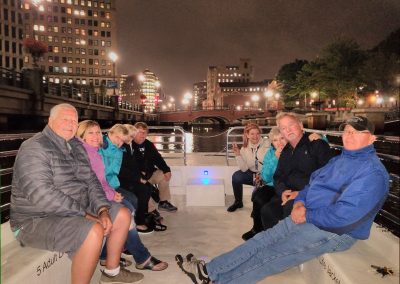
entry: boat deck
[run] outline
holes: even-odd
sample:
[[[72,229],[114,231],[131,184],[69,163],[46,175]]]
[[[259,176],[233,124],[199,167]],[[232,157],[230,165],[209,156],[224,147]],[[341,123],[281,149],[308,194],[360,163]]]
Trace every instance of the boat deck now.
[[[182,272],[176,264],[174,258],[177,253],[184,255],[192,253],[196,256],[209,260],[218,255],[228,251],[242,243],[241,235],[250,229],[252,225],[250,217],[251,205],[249,198],[245,199],[245,207],[233,213],[228,213],[225,207],[185,207],[185,195],[174,195],[172,198],[172,203],[177,205],[179,209],[176,213],[162,213],[168,228],[165,232],[157,232],[147,235],[140,235],[143,242],[154,256],[169,263],[169,267],[165,270],[160,272],[144,271],[145,278],[141,283],[156,284],[160,283],[179,284],[192,283],[190,279]],[[272,283],[305,284],[298,267],[295,267],[283,273],[269,277],[258,283]],[[97,284],[100,276],[99,266],[91,282]],[[228,195],[226,199],[227,204],[231,204],[233,197]],[[137,271],[133,265],[127,268],[133,271]],[[131,256],[127,257],[132,260]]]

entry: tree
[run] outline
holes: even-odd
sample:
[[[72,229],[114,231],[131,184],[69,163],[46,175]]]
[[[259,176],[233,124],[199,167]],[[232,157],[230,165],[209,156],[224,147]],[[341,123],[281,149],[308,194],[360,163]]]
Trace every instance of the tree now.
[[[362,84],[363,80],[361,74],[361,68],[363,65],[366,58],[365,52],[361,50],[359,46],[355,41],[347,39],[338,39],[323,50],[321,57],[316,60],[315,64],[318,68],[313,71],[310,84],[324,94],[336,99],[338,106],[342,105],[347,106],[355,106],[356,101],[357,89]]]
[[[296,87],[296,78],[302,67],[309,62],[306,60],[302,60],[296,59],[294,62],[283,65],[280,69],[275,79],[281,84],[280,90],[283,96],[286,105],[292,105],[294,100],[298,99],[299,95],[295,91],[294,94],[296,95],[290,95],[294,93],[288,94]]]

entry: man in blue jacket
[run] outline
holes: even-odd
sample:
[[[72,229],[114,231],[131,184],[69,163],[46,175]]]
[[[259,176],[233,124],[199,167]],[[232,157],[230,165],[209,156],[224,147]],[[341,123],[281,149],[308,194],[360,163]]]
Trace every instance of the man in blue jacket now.
[[[278,273],[326,253],[348,250],[358,239],[368,239],[374,218],[386,200],[389,188],[389,175],[377,156],[373,144],[375,140],[373,124],[364,117],[355,116],[344,123],[343,140],[344,149],[340,155],[331,159],[328,164],[313,173],[309,183],[295,198],[293,209],[290,216],[281,221],[271,229],[261,232],[243,244],[229,252],[215,258],[207,264],[191,255],[184,261],[180,255],[176,256],[178,264],[184,272],[199,283],[254,283],[270,275]]]

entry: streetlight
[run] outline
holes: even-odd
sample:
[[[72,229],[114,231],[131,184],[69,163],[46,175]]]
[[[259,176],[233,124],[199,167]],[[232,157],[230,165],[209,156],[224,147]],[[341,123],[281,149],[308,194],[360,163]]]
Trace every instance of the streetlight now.
[[[267,111],[268,107],[268,99],[273,96],[273,92],[272,90],[268,90],[264,92],[265,102],[265,108]]]
[[[260,98],[259,95],[253,95],[252,94],[251,99],[254,103],[254,105],[257,109],[258,106],[258,103]]]

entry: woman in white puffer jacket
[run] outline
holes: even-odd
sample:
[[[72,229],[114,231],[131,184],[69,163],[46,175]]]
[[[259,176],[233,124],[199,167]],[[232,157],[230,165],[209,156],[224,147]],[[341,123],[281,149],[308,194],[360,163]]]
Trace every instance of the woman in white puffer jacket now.
[[[243,184],[252,185],[256,175],[261,171],[263,159],[270,146],[270,142],[267,138],[263,139],[261,136],[261,130],[257,124],[250,123],[245,126],[243,137],[243,147],[239,150],[237,144],[233,144],[233,151],[236,157],[236,160],[240,170],[236,171],[232,176],[232,185],[235,198],[234,203],[226,210],[229,212],[233,212],[243,207]]]

